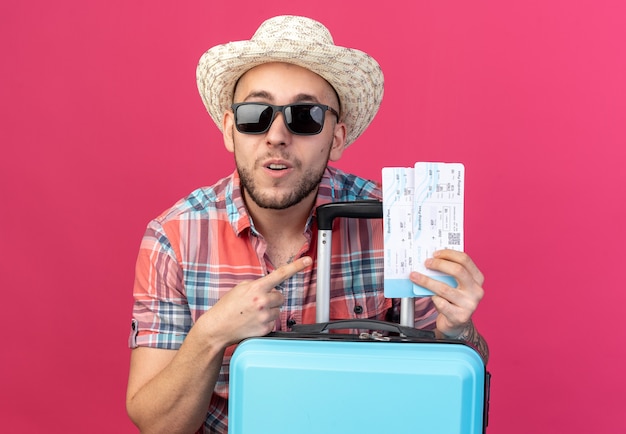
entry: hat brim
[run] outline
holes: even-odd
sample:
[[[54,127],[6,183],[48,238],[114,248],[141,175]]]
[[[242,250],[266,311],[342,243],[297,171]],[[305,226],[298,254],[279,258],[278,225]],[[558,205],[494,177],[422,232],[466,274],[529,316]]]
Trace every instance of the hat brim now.
[[[196,73],[199,92],[209,114],[221,131],[223,114],[230,108],[236,83],[245,72],[258,65],[274,62],[283,62],[297,65],[308,69],[324,78],[336,91],[340,101],[343,121],[347,129],[346,147],[354,142],[370,124],[378,110],[383,96],[383,75],[379,65],[373,58],[359,50],[326,44],[307,44],[296,41],[289,41],[285,43],[265,43],[251,40],[232,42],[214,47],[204,53],[199,62]]]

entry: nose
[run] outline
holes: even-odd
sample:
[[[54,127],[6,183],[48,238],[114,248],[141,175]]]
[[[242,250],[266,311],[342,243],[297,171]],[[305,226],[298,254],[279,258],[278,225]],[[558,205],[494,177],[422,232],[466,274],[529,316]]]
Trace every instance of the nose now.
[[[287,144],[289,140],[292,135],[290,131],[288,130],[285,122],[284,113],[278,111],[275,115],[270,127],[266,133],[266,140],[268,144],[275,145],[283,145]]]

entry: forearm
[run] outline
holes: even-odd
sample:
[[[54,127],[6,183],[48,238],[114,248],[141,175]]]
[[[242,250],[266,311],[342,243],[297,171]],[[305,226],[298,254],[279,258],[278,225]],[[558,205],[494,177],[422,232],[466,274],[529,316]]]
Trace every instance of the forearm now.
[[[207,345],[191,332],[181,347],[162,370],[135,390],[130,382],[127,403],[128,414],[143,433],[182,433],[195,432],[203,423],[222,363],[224,349],[223,345]],[[133,371],[135,355],[139,356],[136,366],[145,367],[145,357],[142,361],[141,350],[151,350],[144,348],[138,348],[133,351],[131,362],[131,375]],[[142,382],[141,377],[138,382]]]
[[[460,339],[468,343],[478,351],[485,364],[487,364],[489,357],[489,350],[488,345],[485,339],[478,331],[471,321],[463,330],[459,336],[448,336],[438,330],[434,330],[437,338]]]

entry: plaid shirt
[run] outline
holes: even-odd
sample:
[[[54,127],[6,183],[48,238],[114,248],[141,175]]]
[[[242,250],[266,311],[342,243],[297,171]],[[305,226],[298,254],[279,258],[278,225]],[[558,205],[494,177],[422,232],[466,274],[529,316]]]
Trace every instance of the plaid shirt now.
[[[142,346],[177,350],[196,320],[233,287],[242,281],[255,279],[271,272],[273,268],[265,254],[267,245],[262,235],[256,230],[242,198],[237,172],[209,187],[198,189],[149,224],[141,244],[137,262],[134,290],[133,329],[129,343],[131,347]],[[331,279],[330,319],[365,318],[384,320],[398,319],[398,300],[385,299],[383,292],[383,239],[382,220],[337,219],[333,224]],[[298,255],[311,255],[315,264],[285,281],[279,288],[285,296],[285,302],[275,330],[289,330],[294,323],[315,323],[317,228],[314,211],[317,206],[328,202],[368,199],[381,199],[381,191],[377,184],[329,167],[323,176],[314,208],[304,230],[307,241]],[[228,383],[229,363],[234,347],[230,347],[226,352],[205,423],[205,432],[227,432]],[[435,328],[436,312],[429,298],[417,299],[415,318],[417,328]]]

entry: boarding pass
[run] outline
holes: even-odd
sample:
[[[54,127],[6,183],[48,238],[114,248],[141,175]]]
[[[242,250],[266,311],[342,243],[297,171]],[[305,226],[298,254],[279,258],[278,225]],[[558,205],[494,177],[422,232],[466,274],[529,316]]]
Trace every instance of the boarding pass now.
[[[427,269],[423,263],[437,250],[448,249],[463,251],[464,247],[463,219],[464,209],[464,165],[459,163],[419,162],[412,167],[388,167],[382,169],[384,236],[384,295],[389,298],[419,297],[433,295],[431,291],[412,283],[409,279],[410,271],[417,271],[455,287],[457,284],[454,278],[437,271]]]

